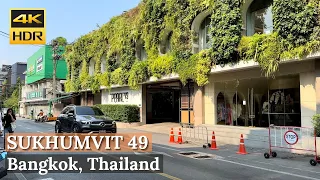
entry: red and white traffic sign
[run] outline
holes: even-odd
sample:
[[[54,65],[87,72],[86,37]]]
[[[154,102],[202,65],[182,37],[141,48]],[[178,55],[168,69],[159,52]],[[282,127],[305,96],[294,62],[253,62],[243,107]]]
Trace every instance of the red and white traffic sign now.
[[[297,143],[299,138],[296,132],[292,131],[293,130],[289,130],[285,132],[284,136],[284,140],[285,140],[287,144],[292,145],[296,144]]]

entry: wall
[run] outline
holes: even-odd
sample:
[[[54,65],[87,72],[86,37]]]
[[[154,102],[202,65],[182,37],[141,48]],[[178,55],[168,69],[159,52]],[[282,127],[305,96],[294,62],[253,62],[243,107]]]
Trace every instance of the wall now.
[[[221,73],[217,73],[210,75],[209,79],[210,83],[205,86],[204,101],[204,123],[213,125],[217,123],[216,120],[217,108],[216,104],[218,100],[216,98],[221,88],[217,82],[222,82],[234,80],[238,79],[241,80],[253,78],[260,78],[264,77],[259,66],[258,67],[245,70],[235,70],[227,72]],[[313,82],[314,84],[314,80],[310,79],[313,76],[307,72],[314,72],[314,61],[309,61],[303,61],[293,62],[281,64],[279,68],[281,70],[275,76],[279,76],[291,74],[296,74],[300,72],[300,83],[309,84]],[[313,95],[315,91],[312,87],[314,85],[309,85],[311,86],[306,86],[300,87],[302,93],[310,94],[310,98],[309,96],[307,100],[303,100],[304,96],[302,95],[301,99],[303,106],[311,108],[312,110],[308,112],[303,108],[300,110],[305,111],[301,113],[302,121],[308,122],[307,124],[311,122],[309,117],[314,112],[313,105],[306,103],[313,97],[315,102],[315,96]],[[232,99],[235,92],[235,88],[231,87],[233,88],[228,88],[229,93]],[[314,101],[309,103],[315,103]],[[244,96],[245,94],[243,89]]]
[[[20,62],[16,63],[12,65],[11,80],[11,84],[16,84],[17,82],[17,78],[20,77],[21,82],[24,83],[25,79],[25,75],[23,74],[27,69],[27,64],[25,63],[18,63]]]
[[[301,105],[301,126],[304,127],[312,127],[312,123],[311,119],[314,114],[316,114],[316,99],[315,80],[315,71],[310,71],[312,72],[308,72],[300,73],[300,89],[301,101],[300,99]]]
[[[142,90],[140,85],[139,89],[135,90],[128,89],[130,88],[128,87],[114,88],[109,92],[110,91],[106,89],[102,90],[101,97],[101,104],[127,104],[138,105],[140,108],[142,105]],[[114,93],[128,93],[128,98],[126,99],[123,94],[123,102],[119,102],[112,100],[112,94],[116,94]]]

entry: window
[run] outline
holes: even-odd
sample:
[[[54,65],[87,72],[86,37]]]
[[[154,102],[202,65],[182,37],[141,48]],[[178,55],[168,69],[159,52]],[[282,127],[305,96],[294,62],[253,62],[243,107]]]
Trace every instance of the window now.
[[[102,116],[104,115],[101,110],[97,108],[87,107],[77,107],[76,112],[77,110],[77,115],[91,115]]]
[[[105,56],[104,56],[101,61],[101,71],[103,74],[106,70],[106,68],[107,62]]]
[[[61,112],[61,114],[67,114],[67,113],[69,109],[69,107],[65,107]]]
[[[202,23],[200,27],[199,36],[199,42],[200,50],[207,49],[211,47],[210,40],[211,38],[209,30],[211,25],[211,20],[210,16],[207,16]]]
[[[74,114],[75,112],[74,113],[74,108],[72,107],[70,107],[68,113],[70,113]]]
[[[256,33],[261,34],[267,34],[272,33],[273,29],[272,10],[272,0],[255,0],[250,6],[247,13],[247,35],[251,36],[252,35]]]
[[[94,68],[95,64],[94,60],[91,59],[89,65],[89,75],[92,76],[94,75],[94,71],[95,67]]]
[[[172,36],[172,32],[171,32],[168,37],[166,42],[165,49],[166,53],[170,52],[171,48],[171,42]]]

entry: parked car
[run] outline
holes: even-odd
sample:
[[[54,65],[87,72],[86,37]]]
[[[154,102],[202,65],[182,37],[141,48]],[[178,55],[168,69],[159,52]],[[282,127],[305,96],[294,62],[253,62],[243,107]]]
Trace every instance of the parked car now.
[[[116,133],[117,131],[117,126],[115,121],[105,115],[99,108],[86,106],[79,106],[71,105],[64,108],[61,113],[57,118],[55,126],[55,131],[56,133],[67,132],[72,132],[76,133],[85,132],[107,132]]]

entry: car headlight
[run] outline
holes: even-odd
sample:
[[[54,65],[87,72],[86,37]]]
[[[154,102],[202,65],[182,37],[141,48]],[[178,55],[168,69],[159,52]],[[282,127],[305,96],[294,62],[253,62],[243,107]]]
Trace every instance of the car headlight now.
[[[91,124],[91,121],[81,121],[82,124],[89,125]]]
[[[116,121],[113,121],[112,124],[113,127],[117,126],[116,125]]]

